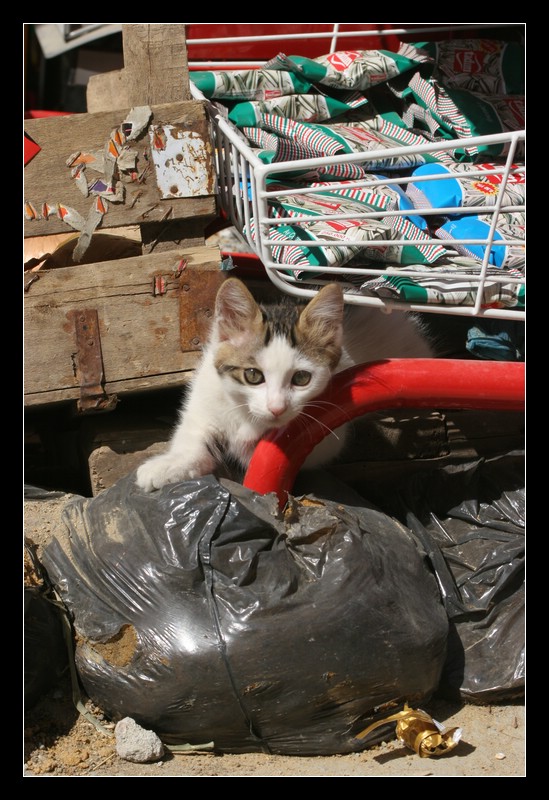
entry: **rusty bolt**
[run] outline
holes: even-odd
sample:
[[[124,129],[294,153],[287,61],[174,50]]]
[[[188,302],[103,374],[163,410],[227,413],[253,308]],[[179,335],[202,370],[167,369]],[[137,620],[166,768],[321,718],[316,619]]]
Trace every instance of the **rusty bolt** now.
[[[200,340],[198,337],[194,337],[191,341],[191,345],[192,344],[196,346],[200,344]]]
[[[184,291],[188,291],[190,290],[190,286],[187,284],[183,284],[182,288],[183,288]]]

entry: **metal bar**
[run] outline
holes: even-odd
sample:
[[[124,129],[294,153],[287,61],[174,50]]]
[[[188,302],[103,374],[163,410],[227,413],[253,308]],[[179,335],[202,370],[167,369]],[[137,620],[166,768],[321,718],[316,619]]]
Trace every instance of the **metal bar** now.
[[[304,426],[300,417],[283,428],[271,431],[257,445],[243,481],[245,487],[260,494],[276,493],[281,508],[285,505],[297,474],[309,453],[330,433],[342,425],[369,412],[400,408],[431,408],[524,411],[525,370],[523,363],[469,361],[446,359],[393,359],[353,367],[335,376],[327,390],[311,405],[303,409],[309,419],[316,420],[318,424]]]
[[[76,346],[76,361],[77,373],[80,386],[80,398],[77,403],[78,410],[82,413],[113,410],[117,403],[116,395],[108,396],[104,387],[105,381],[98,314],[96,309],[82,309],[69,312],[68,316],[73,322]]]

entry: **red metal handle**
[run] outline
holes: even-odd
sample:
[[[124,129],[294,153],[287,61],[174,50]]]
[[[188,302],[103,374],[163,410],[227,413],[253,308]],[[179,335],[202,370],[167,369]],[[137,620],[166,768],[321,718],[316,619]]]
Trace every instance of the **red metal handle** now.
[[[305,459],[314,448],[330,431],[355,418],[376,410],[400,408],[448,408],[522,411],[525,406],[525,368],[524,363],[442,359],[392,359],[353,367],[335,376],[327,390],[316,401],[323,401],[320,408],[317,404],[305,407],[306,412],[320,423],[304,426],[302,419],[296,419],[283,428],[271,431],[257,444],[244,479],[244,486],[260,494],[275,492],[282,508],[286,501],[297,474]]]

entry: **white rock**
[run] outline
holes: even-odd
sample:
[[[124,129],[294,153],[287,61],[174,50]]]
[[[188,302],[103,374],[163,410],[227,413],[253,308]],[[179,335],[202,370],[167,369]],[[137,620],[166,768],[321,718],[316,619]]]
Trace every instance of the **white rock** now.
[[[116,723],[115,730],[116,749],[118,755],[125,760],[138,763],[144,763],[156,761],[164,755],[164,747],[160,739],[153,731],[144,729],[128,716]]]

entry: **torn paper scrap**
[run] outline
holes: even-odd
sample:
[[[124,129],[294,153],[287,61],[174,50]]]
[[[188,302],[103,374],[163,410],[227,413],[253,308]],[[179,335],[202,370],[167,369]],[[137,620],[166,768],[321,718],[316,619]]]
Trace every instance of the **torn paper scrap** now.
[[[101,222],[103,217],[107,210],[106,205],[100,197],[97,197],[88,214],[83,229],[73,252],[73,258],[76,263],[80,262],[84,255],[90,244],[93,233]]]
[[[147,126],[152,115],[152,109],[148,106],[140,106],[138,107],[133,107],[121,125],[120,129],[126,140],[132,140],[137,138]]]

